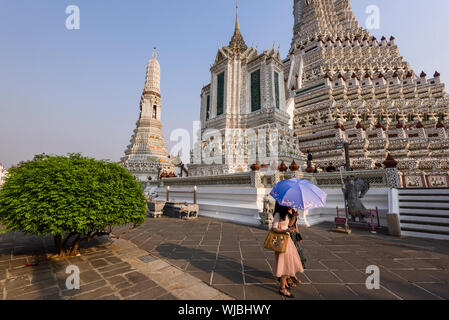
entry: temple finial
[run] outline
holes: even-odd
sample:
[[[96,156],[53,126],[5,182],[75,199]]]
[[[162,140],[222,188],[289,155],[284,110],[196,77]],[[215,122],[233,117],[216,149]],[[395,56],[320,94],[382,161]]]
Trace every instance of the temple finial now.
[[[157,48],[155,47],[154,46],[153,58],[156,59],[157,57],[157,51],[156,53]]]
[[[238,0],[236,0],[236,24],[235,28],[236,30],[240,30],[239,26],[239,22],[238,9]]]

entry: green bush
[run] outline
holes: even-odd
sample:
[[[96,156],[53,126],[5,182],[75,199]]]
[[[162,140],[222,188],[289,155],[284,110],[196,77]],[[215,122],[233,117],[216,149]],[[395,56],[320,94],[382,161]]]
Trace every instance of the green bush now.
[[[53,236],[59,255],[76,255],[81,241],[90,241],[96,236],[111,235],[113,227],[131,224],[139,225],[144,222],[146,214],[146,201],[141,185],[129,172],[117,164],[106,161],[99,161],[76,154],[70,154],[66,157],[38,155],[31,161],[23,162],[10,170],[7,178],[0,192],[0,224],[4,226],[7,232],[19,231],[38,236]]]

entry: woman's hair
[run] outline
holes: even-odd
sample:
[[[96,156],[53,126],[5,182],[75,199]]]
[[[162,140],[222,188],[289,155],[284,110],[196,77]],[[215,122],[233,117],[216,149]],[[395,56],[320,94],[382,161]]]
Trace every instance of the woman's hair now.
[[[285,206],[279,205],[276,201],[275,212],[275,213],[279,213],[281,221],[285,221],[289,213],[290,212],[288,212],[290,208]]]

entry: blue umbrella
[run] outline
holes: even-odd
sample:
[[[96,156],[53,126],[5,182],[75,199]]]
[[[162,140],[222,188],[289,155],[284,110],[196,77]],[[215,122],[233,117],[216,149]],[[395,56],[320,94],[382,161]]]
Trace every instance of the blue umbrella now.
[[[327,194],[319,188],[307,180],[293,179],[280,181],[273,189],[270,194],[280,205],[289,207],[300,210],[308,210],[325,206],[326,204]]]

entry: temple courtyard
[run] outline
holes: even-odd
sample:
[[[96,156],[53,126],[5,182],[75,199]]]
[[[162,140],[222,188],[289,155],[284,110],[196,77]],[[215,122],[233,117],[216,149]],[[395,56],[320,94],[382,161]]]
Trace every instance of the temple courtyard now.
[[[213,299],[224,300],[268,300],[283,299],[278,293],[278,284],[271,271],[275,254],[262,248],[268,231],[258,228],[245,226],[202,217],[194,221],[164,218],[158,219],[149,219],[141,226],[118,240],[101,239],[81,249],[82,256],[54,261],[45,259],[45,254],[54,252],[52,240],[13,234],[0,236],[0,299],[44,299],[48,300],[73,299],[88,300],[92,299],[171,300]],[[351,236],[330,232],[331,224],[322,224],[308,229],[302,229],[303,244],[308,260],[306,272],[300,277],[303,284],[291,291],[297,300],[384,299],[392,300],[431,299],[436,300],[449,299],[449,247],[447,241],[408,238],[398,239],[382,233],[372,234],[366,231],[356,230]],[[66,286],[66,267],[73,264],[80,269],[80,290],[68,290]],[[365,285],[367,277],[366,268],[372,264],[380,268],[380,290],[368,290]]]

